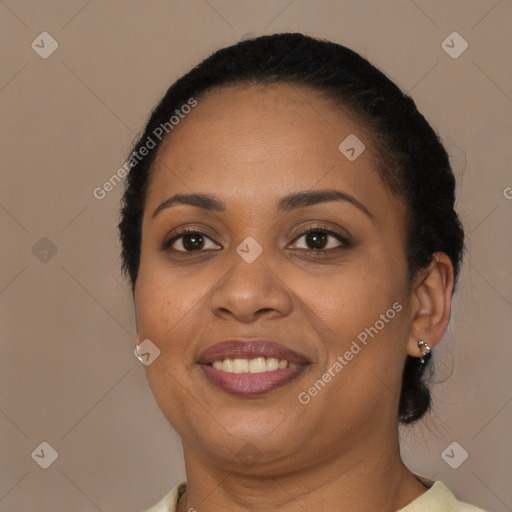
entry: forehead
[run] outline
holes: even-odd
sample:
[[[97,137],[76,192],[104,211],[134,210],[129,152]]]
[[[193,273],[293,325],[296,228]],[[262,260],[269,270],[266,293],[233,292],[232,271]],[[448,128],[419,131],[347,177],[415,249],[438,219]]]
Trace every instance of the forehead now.
[[[227,202],[268,201],[291,191],[335,186],[368,201],[378,192],[389,196],[388,187],[383,183],[377,171],[378,161],[369,128],[352,118],[338,105],[316,92],[298,85],[280,84],[269,86],[235,86],[209,93],[197,100],[198,104],[172,131],[159,148],[153,169],[146,202],[151,206],[173,193],[210,192],[224,196]],[[349,160],[339,147],[347,139],[360,152],[363,143],[365,148],[355,160]]]

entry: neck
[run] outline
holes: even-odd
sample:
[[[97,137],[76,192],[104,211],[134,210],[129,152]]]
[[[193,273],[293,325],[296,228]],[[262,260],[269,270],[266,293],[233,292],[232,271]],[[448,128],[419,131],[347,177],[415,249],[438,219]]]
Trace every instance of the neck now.
[[[184,452],[187,475],[187,490],[179,502],[178,512],[196,509],[202,512],[217,512],[227,510],[236,510],[242,512],[259,512],[278,509],[282,512],[290,512],[300,510],[348,510],[356,512],[395,511],[404,507],[426,491],[426,487],[405,467],[399,455],[398,433],[394,438],[378,439],[373,444],[364,443],[360,447],[354,446],[334,454],[329,459],[323,458],[315,464],[293,465],[294,469],[288,471],[276,470],[276,466],[266,465],[252,468],[252,474],[248,469],[216,466],[202,454],[197,453],[184,443]]]

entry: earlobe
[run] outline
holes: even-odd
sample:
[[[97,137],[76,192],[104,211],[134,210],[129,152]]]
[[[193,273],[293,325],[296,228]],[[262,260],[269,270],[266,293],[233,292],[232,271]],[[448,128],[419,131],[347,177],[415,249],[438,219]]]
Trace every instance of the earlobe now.
[[[430,265],[417,278],[411,293],[411,327],[407,351],[410,356],[417,357],[422,357],[422,350],[418,343],[422,339],[431,349],[441,340],[445,333],[449,322],[451,310],[451,302],[454,283],[453,265],[449,257],[443,252],[435,252],[432,257]]]

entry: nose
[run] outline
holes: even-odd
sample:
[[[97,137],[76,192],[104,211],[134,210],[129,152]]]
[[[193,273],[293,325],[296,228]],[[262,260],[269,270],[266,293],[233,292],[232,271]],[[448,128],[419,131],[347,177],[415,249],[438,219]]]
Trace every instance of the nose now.
[[[268,319],[287,316],[292,311],[292,303],[291,294],[287,287],[278,274],[278,268],[272,268],[271,260],[264,252],[253,262],[247,263],[235,252],[230,260],[230,267],[224,274],[222,278],[211,291],[210,307],[214,315],[226,319],[234,319],[240,322],[249,323],[264,317]]]

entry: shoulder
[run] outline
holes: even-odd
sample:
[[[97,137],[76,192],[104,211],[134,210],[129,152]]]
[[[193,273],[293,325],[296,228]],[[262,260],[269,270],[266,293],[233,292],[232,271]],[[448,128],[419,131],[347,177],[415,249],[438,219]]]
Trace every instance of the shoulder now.
[[[397,512],[485,512],[484,510],[464,502],[458,501],[449,488],[440,481],[430,482],[430,489],[404,508]]]
[[[185,491],[186,487],[186,481],[181,481],[167,494],[156,504],[150,508],[143,512],[175,512],[179,496]]]

